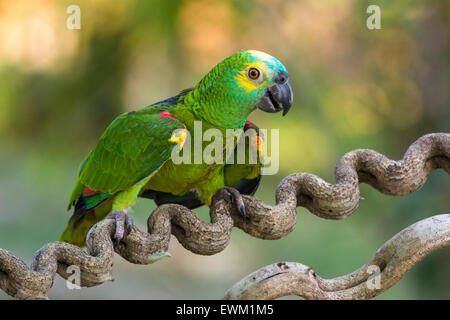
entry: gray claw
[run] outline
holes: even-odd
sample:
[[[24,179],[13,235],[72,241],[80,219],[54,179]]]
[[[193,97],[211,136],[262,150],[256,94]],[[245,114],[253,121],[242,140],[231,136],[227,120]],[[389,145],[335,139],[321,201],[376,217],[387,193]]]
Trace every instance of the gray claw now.
[[[114,248],[118,247],[125,234],[125,228],[127,229],[127,233],[130,233],[133,227],[133,222],[132,218],[128,215],[127,215],[125,211],[115,211],[108,215],[106,219],[114,219],[116,223],[116,230],[114,236],[115,241],[114,242]]]
[[[245,218],[246,220],[246,211],[244,202],[243,202],[241,198],[241,203],[239,203],[238,208],[239,212],[240,212],[244,220]]]
[[[116,249],[117,249],[121,241],[121,238],[119,238],[115,236],[114,247]]]
[[[225,192],[230,196],[232,202],[236,207],[237,211],[240,213],[244,220],[245,218],[246,220],[246,210],[244,202],[242,196],[239,192],[239,191],[233,188],[229,187],[224,187]]]
[[[128,232],[129,234],[132,230],[134,226],[134,223],[131,217],[127,214],[126,215],[126,223],[128,230]]]

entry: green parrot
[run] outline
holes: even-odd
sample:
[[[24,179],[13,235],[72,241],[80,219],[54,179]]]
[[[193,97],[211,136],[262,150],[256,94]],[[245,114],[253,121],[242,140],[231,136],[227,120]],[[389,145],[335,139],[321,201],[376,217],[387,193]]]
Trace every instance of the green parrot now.
[[[172,158],[173,149],[183,153],[187,135],[193,139],[195,123],[200,120],[202,133],[209,129],[217,129],[225,138],[227,129],[256,130],[256,138],[245,145],[256,147],[261,154],[263,142],[258,128],[246,119],[257,108],[266,112],[273,113],[283,110],[283,116],[289,111],[294,101],[287,70],[280,61],[266,53],[254,49],[233,54],[219,63],[192,89],[183,90],[180,94],[142,109],[125,113],[117,117],[106,129],[95,147],[81,164],[78,179],[70,196],[68,208],[74,207],[74,212],[59,240],[71,243],[81,247],[85,246],[86,235],[93,225],[107,216],[116,219],[116,245],[122,238],[126,228],[132,229],[132,220],[127,214],[139,196],[152,199],[158,204],[177,203],[192,209],[204,205],[210,206],[214,194],[223,188],[229,195],[239,212],[245,217],[245,207],[240,194],[254,194],[261,178],[262,161],[250,164],[247,156],[244,164],[230,163],[225,160],[217,163],[204,162],[175,163]],[[202,141],[202,151],[210,143]],[[224,144],[223,151],[225,156],[227,148]],[[237,148],[237,142],[230,147]]]

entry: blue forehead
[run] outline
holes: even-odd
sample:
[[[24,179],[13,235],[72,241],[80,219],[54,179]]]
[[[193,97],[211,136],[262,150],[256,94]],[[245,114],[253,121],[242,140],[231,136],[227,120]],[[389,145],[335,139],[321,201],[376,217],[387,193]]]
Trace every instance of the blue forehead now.
[[[254,62],[256,61],[261,62],[267,65],[268,68],[276,72],[284,71],[287,72],[287,70],[285,67],[279,60],[272,56],[268,54],[261,51],[254,50],[250,50],[246,52],[249,52],[250,62]]]

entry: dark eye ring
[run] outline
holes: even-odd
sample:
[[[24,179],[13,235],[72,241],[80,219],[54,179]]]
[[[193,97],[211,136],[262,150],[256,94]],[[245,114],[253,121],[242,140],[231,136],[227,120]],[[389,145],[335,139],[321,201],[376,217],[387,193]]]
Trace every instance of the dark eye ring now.
[[[258,79],[260,75],[260,71],[257,68],[253,67],[248,70],[248,77],[252,80],[256,80]]]

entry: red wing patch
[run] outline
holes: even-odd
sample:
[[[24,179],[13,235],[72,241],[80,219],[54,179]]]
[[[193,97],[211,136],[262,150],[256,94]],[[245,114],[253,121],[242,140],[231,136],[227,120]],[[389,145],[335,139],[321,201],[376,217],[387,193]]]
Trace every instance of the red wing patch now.
[[[95,191],[86,186],[83,190],[83,196],[87,196],[87,197],[95,195],[101,193],[101,191]]]
[[[250,121],[246,120],[244,128],[244,131],[246,131],[251,128],[256,128],[255,125],[253,125]]]
[[[179,121],[179,120],[175,118],[168,112],[161,112],[159,115],[160,118],[167,118],[175,121]],[[184,123],[180,123],[180,127],[181,125],[186,131],[186,127]]]
[[[178,120],[171,116],[172,115],[168,112],[161,112],[159,115],[160,118],[167,118],[172,120],[176,120],[176,121]]]

